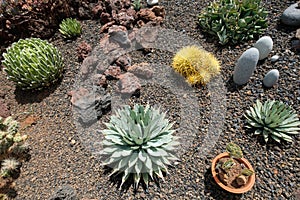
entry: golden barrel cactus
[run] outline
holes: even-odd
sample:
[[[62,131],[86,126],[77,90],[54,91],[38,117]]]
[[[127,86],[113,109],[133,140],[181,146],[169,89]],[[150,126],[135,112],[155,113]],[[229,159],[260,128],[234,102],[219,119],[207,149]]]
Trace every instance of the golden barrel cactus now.
[[[213,77],[220,73],[220,66],[219,62],[214,55],[208,52],[203,49],[196,46],[186,46],[179,50],[174,57],[173,60],[172,66],[175,71],[179,73],[186,78],[187,82],[191,85],[196,85],[200,84],[204,85],[208,83],[211,79]]]

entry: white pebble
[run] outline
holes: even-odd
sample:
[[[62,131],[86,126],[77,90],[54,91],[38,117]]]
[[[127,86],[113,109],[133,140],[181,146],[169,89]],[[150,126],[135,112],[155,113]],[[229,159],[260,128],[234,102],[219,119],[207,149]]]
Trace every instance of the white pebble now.
[[[274,62],[276,62],[279,58],[279,56],[277,55],[275,55],[271,57],[271,61]]]
[[[157,4],[158,4],[159,1],[157,0],[147,0],[147,4],[151,6]]]

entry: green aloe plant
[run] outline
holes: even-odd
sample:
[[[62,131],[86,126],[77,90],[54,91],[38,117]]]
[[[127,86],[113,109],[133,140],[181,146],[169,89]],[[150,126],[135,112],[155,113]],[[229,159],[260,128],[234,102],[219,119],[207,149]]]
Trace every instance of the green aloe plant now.
[[[203,9],[199,16],[199,24],[202,29],[206,32],[217,37],[220,44],[224,45],[228,43],[232,43],[234,44],[252,39],[257,35],[261,34],[267,27],[267,15],[268,13],[261,4],[261,0],[220,0],[218,1],[214,1],[208,5],[205,9]]]
[[[75,19],[70,18],[66,18],[68,19],[65,19],[60,23],[59,28],[60,33],[66,38],[73,38],[81,35],[82,29],[80,22]]]
[[[258,99],[255,105],[245,112],[245,116],[247,120],[248,124],[247,128],[254,128],[255,130],[254,134],[257,135],[262,134],[265,141],[267,143],[270,137],[276,141],[276,142],[280,142],[280,139],[290,142],[292,142],[292,137],[289,135],[299,134],[300,127],[300,122],[296,112],[289,106],[280,101],[274,100],[268,100],[262,104]]]
[[[2,63],[5,67],[4,69],[8,76],[8,79],[14,81],[17,85],[19,87],[23,89],[40,89],[47,86],[56,81],[61,77],[63,69],[63,60],[60,52],[51,44],[44,40],[37,38],[29,38],[27,39],[21,39],[17,42],[13,43],[7,50],[7,53],[3,53],[4,60]]]
[[[110,122],[106,123],[107,129],[102,131],[105,137],[103,142],[104,148],[102,153],[108,157],[103,164],[113,168],[113,170],[110,176],[117,173],[123,173],[121,187],[131,174],[133,176],[135,188],[137,188],[140,180],[143,180],[147,187],[150,178],[158,177],[164,179],[162,171],[168,173],[167,166],[171,164],[171,161],[177,160],[177,159],[173,152],[178,144],[177,139],[178,138],[172,135],[175,130],[171,130],[173,123],[170,123],[165,117],[165,113],[160,113],[160,109],[151,108],[148,104],[145,108],[141,105],[137,104],[132,109],[128,106],[126,106],[122,109],[118,110],[115,115],[112,116]]]

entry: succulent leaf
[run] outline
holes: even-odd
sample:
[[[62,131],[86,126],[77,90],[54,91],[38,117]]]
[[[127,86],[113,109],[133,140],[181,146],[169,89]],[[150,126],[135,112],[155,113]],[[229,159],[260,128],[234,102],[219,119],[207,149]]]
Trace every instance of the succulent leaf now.
[[[123,172],[121,187],[132,173],[135,187],[136,189],[142,179],[147,186],[149,181],[149,177],[154,178],[153,175],[154,175],[163,179],[162,171],[167,172],[167,165],[170,165],[172,161],[177,159],[173,152],[179,143],[175,140],[179,139],[171,134],[175,132],[171,130],[173,123],[170,123],[165,117],[165,113],[160,113],[159,109],[152,108],[148,104],[145,108],[137,103],[132,109],[128,106],[126,106],[122,109],[117,110],[115,115],[112,116],[110,122],[106,124],[107,129],[102,131],[105,137],[103,144],[104,148],[102,152],[107,158],[102,164],[113,168],[111,175]]]
[[[262,134],[265,142],[269,141],[269,136],[277,142],[280,142],[280,139],[284,140],[288,142],[292,142],[293,141],[291,136],[288,135],[293,134],[299,134],[300,128],[300,122],[298,116],[294,110],[289,106],[279,101],[274,101],[268,100],[262,104],[258,99],[256,104],[248,110],[246,111],[245,115],[248,124],[250,128],[254,128],[255,130],[254,134],[257,135]]]
[[[62,35],[66,38],[73,38],[81,35],[82,29],[80,22],[79,23],[76,19],[68,18],[62,21],[59,26],[60,28],[59,30]]]
[[[259,34],[266,29],[267,25],[267,20],[266,18],[268,13],[261,5],[261,0],[249,0],[251,1],[243,0],[220,0],[211,2],[206,8],[202,10],[199,16],[199,24],[205,32],[215,36],[219,39],[219,43],[223,45],[230,43],[234,44],[254,38],[252,37]]]

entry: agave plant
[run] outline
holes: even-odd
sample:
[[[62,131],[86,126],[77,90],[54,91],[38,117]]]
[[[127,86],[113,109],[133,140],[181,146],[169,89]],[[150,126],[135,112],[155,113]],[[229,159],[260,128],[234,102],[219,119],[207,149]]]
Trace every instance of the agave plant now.
[[[3,64],[5,67],[4,69],[8,75],[8,79],[16,82],[17,86],[23,89],[40,89],[49,85],[57,80],[62,75],[63,67],[63,60],[61,55],[59,51],[52,45],[46,41],[42,40],[38,38],[30,38],[28,39],[21,39],[17,42],[13,43],[12,46],[7,49],[7,53],[3,54],[4,59]]]
[[[134,187],[137,188],[140,180],[143,180],[147,187],[150,179],[154,180],[155,176],[164,180],[163,173],[164,172],[168,173],[167,166],[171,164],[171,161],[177,160],[177,158],[173,152],[178,144],[177,137],[172,135],[175,130],[170,130],[174,123],[170,123],[165,117],[165,113],[160,113],[160,109],[151,108],[148,104],[145,108],[141,105],[137,104],[132,109],[128,106],[118,110],[114,116],[112,116],[110,122],[106,123],[107,129],[102,131],[105,137],[103,144],[104,148],[102,153],[108,157],[103,164],[114,169],[110,175],[123,173],[122,180],[120,188],[121,188],[125,181],[132,175],[134,180]]]
[[[235,44],[242,41],[246,41],[254,38],[254,36],[261,34],[266,29],[267,25],[267,16],[268,12],[261,5],[261,0],[220,0],[218,1],[213,1],[209,6],[204,9],[199,16],[199,25],[204,29],[202,30],[217,37],[220,44],[224,45],[228,43],[232,43]]]
[[[248,110],[246,112],[245,116],[248,123],[247,127],[256,129],[254,133],[255,135],[262,134],[265,141],[267,143],[270,137],[276,141],[276,142],[280,142],[280,139],[290,142],[292,142],[292,137],[288,135],[298,134],[300,129],[300,122],[298,117],[295,111],[289,106],[280,101],[274,101],[268,100],[262,104],[258,99],[255,105]]]
[[[63,37],[68,38],[72,38],[76,37],[80,35],[82,31],[82,28],[80,22],[79,23],[76,19],[68,18],[62,21],[59,26],[60,28],[59,30]]]

